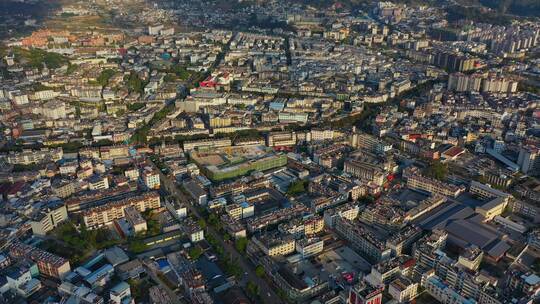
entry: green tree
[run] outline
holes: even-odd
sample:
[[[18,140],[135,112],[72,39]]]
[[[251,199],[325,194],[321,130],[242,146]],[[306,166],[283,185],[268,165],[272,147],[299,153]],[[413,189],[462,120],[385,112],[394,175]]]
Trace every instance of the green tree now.
[[[259,291],[260,293],[259,286],[254,283],[250,281],[251,282],[248,282],[246,286],[246,290],[247,292],[250,296],[255,298],[259,296]]]
[[[115,71],[111,69],[104,69],[100,74],[97,79],[97,83],[104,87],[105,86],[107,85],[110,79],[115,73]]]
[[[265,274],[265,270],[263,266],[262,265],[258,265],[255,269],[255,272],[258,277],[263,277]]]
[[[182,80],[187,80],[191,75],[191,73],[183,66],[178,64],[172,67],[172,71],[176,76]]]
[[[130,251],[137,254],[145,251],[149,248],[148,247],[142,240],[138,239],[131,240],[128,246]]]
[[[164,81],[167,82],[172,82],[176,81],[176,76],[173,74],[167,74],[166,76],[165,74]]]
[[[70,75],[74,73],[79,67],[78,65],[69,63],[67,68],[66,71],[66,75]]]
[[[307,185],[307,181],[303,180],[297,180],[291,184],[287,190],[287,192],[286,193],[291,196],[293,196],[297,195],[306,191],[305,186]]]
[[[370,204],[374,202],[375,200],[375,198],[374,197],[370,195],[365,195],[367,196],[364,196],[360,198],[359,197],[359,202],[363,204]]]
[[[242,269],[239,264],[237,260],[232,261],[226,260],[224,263],[224,268],[227,273],[234,276],[238,279],[242,276]]]
[[[215,226],[218,222],[219,221],[217,216],[215,215],[217,214],[211,213],[208,217],[208,223],[213,226]]]
[[[200,228],[204,230],[205,228],[206,230],[207,224],[205,220],[201,218],[201,219],[198,220],[198,224]]]
[[[444,180],[446,177],[448,173],[448,169],[447,165],[439,161],[433,161],[425,170],[425,174],[426,176],[440,180]]]
[[[192,247],[189,251],[189,253],[188,253],[191,259],[196,260],[201,256],[203,252],[201,248],[198,246],[194,246],[196,247]]]
[[[144,86],[145,86],[143,82],[139,77],[137,73],[133,72],[131,72],[127,80],[127,85],[130,92],[134,92],[141,93],[141,95],[144,91]]]
[[[248,241],[247,238],[243,237],[239,238],[238,238],[235,243],[235,247],[238,252],[244,253],[246,250]]]
[[[135,103],[132,103],[127,105],[127,109],[130,111],[136,111],[144,107],[145,107],[145,103],[139,102]]]

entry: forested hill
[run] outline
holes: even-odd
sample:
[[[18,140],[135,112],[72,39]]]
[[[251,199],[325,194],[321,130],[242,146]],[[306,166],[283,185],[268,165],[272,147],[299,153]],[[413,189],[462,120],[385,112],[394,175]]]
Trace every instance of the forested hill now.
[[[495,9],[501,13],[513,14],[514,15],[536,17],[540,17],[540,0],[480,0],[480,3],[485,6],[490,8]]]

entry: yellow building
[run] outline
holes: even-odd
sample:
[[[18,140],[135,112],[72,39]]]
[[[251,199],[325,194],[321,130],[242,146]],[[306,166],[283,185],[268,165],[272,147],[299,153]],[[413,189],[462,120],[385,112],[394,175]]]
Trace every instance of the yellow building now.
[[[406,277],[398,277],[393,281],[389,284],[388,293],[399,303],[406,303],[414,299],[418,294],[418,283],[414,282]]]
[[[209,124],[211,128],[219,128],[231,126],[231,118],[229,117],[215,116],[217,117],[211,117],[209,120]]]
[[[311,235],[316,234],[320,232],[324,229],[324,221],[322,217],[318,216],[305,220],[304,225],[304,231],[305,235]]]
[[[469,190],[472,193],[484,200],[483,204],[476,207],[475,211],[485,217],[486,220],[492,220],[495,216],[500,215],[503,213],[510,200],[510,195],[504,192],[494,189],[487,185],[485,185],[475,181],[472,181]]]
[[[292,237],[288,236],[283,237],[278,235],[279,236],[271,235],[264,235],[257,237],[253,237],[252,241],[268,256],[281,256],[290,254],[295,252],[295,241]]]
[[[88,209],[82,212],[82,215],[85,225],[90,228],[99,227],[118,219],[125,217],[125,209],[132,205],[138,212],[143,212],[150,209],[155,209],[160,207],[160,197],[158,193],[154,191],[152,192],[148,192],[140,196],[126,199],[118,201],[114,201],[98,207]]]

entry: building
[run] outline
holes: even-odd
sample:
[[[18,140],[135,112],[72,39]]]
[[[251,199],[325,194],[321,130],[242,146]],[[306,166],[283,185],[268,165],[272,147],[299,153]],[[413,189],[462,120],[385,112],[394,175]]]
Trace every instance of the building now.
[[[142,263],[139,259],[135,259],[119,265],[115,269],[119,276],[122,280],[134,279],[138,279],[145,271],[145,270]]]
[[[238,220],[248,218],[254,215],[255,209],[255,208],[254,204],[247,202],[242,202],[240,203],[232,204],[225,206],[225,210],[230,217],[235,220]]]
[[[183,204],[182,204],[175,200],[169,200],[171,201],[166,201],[165,204],[166,208],[178,219],[182,219],[186,217],[187,217],[187,207]]]
[[[404,255],[400,255],[392,258],[388,260],[381,261],[371,267],[371,272],[367,275],[364,278],[366,282],[373,286],[386,286],[401,275],[405,275],[414,263],[414,260],[410,256]]]
[[[193,242],[198,242],[204,240],[204,231],[196,222],[189,218],[186,218],[183,223],[183,224],[182,228],[185,234],[188,235],[189,239]]]
[[[480,214],[486,218],[486,220],[491,220],[497,216],[500,216],[504,211],[510,200],[511,195],[493,188],[487,185],[480,183],[476,181],[471,181],[469,191],[484,200],[483,203],[475,208],[475,211]]]
[[[224,139],[206,139],[202,140],[186,141],[183,144],[183,148],[186,153],[196,149],[210,149],[222,147],[228,147],[232,145],[232,143],[231,139],[227,138],[222,138]]]
[[[145,167],[142,172],[141,177],[142,180],[144,185],[149,189],[159,189],[160,187],[160,175],[158,171],[153,169],[149,167]]]
[[[418,294],[418,288],[419,284],[406,277],[400,276],[394,280],[389,284],[388,291],[389,295],[399,303],[408,303],[415,298]]]
[[[427,235],[415,244],[415,248],[413,253],[416,261],[415,273],[425,276],[422,279],[422,286],[427,289],[423,284],[430,284],[431,291],[430,294],[437,293],[436,299],[444,303],[445,299],[454,295],[459,295],[458,300],[466,302],[455,302],[458,303],[477,303],[469,301],[477,300],[480,303],[500,303],[498,302],[491,302],[493,298],[492,288],[491,284],[484,284],[483,275],[471,270],[475,268],[482,259],[482,255],[471,247],[473,250],[468,253],[466,248],[463,252],[461,262],[453,259],[448,256],[444,252],[449,234],[440,230],[436,230],[431,235]],[[431,282],[425,282],[431,277]],[[487,299],[487,301],[481,301],[481,299]]]
[[[477,73],[470,75],[462,73],[454,73],[449,75],[448,86],[448,90],[454,90],[458,92],[474,92],[497,93],[515,93],[518,88],[518,82],[508,78],[492,74],[479,74]]]
[[[338,218],[344,218],[350,221],[354,220],[358,217],[360,208],[356,205],[348,203],[335,208],[324,211],[324,218],[325,226],[332,228],[334,228]]]
[[[124,175],[131,181],[135,181],[139,178],[140,174],[139,170],[136,168],[132,168],[124,171]]]
[[[30,223],[32,228],[32,232],[37,235],[45,235],[56,227],[61,223],[68,219],[67,209],[64,203],[60,201],[47,202],[45,207],[41,209],[38,213],[33,216]]]
[[[43,286],[38,278],[39,272],[37,265],[33,262],[23,263],[13,265],[3,271],[0,275],[0,296],[8,291],[11,291],[24,298],[27,298],[39,290]]]
[[[63,152],[62,148],[51,149],[44,148],[40,150],[24,150],[21,152],[11,152],[4,156],[7,163],[15,165],[17,164],[22,165],[27,165],[36,164],[49,161],[54,162],[59,161],[63,156]]]
[[[517,165],[518,164],[521,171],[526,174],[535,173],[534,175],[538,175],[538,171],[540,171],[540,154],[539,149],[534,147],[525,146],[520,148]]]
[[[276,153],[263,146],[237,146],[208,150],[191,151],[190,156],[200,169],[203,174],[212,181],[221,181],[249,174],[254,171],[263,171],[287,165],[288,157],[282,153]]]
[[[422,276],[421,285],[429,294],[442,304],[476,304],[477,302],[471,298],[467,298],[463,296],[438,277],[433,271],[429,271]]]
[[[101,304],[105,303],[103,297],[98,295],[91,289],[83,285],[78,286],[64,280],[58,287],[58,294],[67,299],[74,302],[79,303],[90,303]]]
[[[459,256],[458,259],[458,263],[463,266],[473,271],[477,271],[479,268],[482,261],[483,256],[483,252],[477,247],[475,246],[470,246],[466,248],[465,248]]]
[[[103,160],[113,160],[119,158],[124,158],[129,156],[129,146],[125,145],[115,145],[113,146],[108,146],[100,147],[99,150],[100,154],[100,158]]]
[[[9,248],[9,253],[12,257],[20,259],[23,258],[28,258],[37,264],[40,273],[46,276],[62,279],[71,271],[71,268],[68,260],[38,248],[17,242],[12,244]]]
[[[232,117],[218,116],[214,116],[209,118],[209,126],[212,128],[217,128],[228,127],[232,125],[231,118]]]
[[[134,232],[137,233],[142,232],[147,230],[147,224],[146,222],[139,211],[133,206],[128,206],[128,207],[124,209],[125,217],[125,218],[130,225],[132,227]]]
[[[464,187],[460,187],[442,182],[438,180],[431,178],[425,177],[419,174],[413,174],[407,177],[407,187],[413,189],[417,189],[422,190],[427,192],[444,196],[456,197],[466,189]]]
[[[149,36],[150,35],[159,35],[160,31],[162,31],[164,29],[164,25],[159,24],[159,25],[148,26],[147,31]]]
[[[317,255],[318,254],[322,252],[324,248],[324,242],[322,239],[318,238],[307,238],[296,241],[296,251],[303,257],[301,258],[306,258]]]
[[[53,182],[51,186],[53,193],[60,198],[66,198],[70,196],[74,193],[75,193],[75,182],[71,181],[63,181],[65,180],[59,181],[53,181]]]
[[[291,122],[304,124],[307,123],[308,119],[308,113],[304,113],[286,112],[279,112],[278,117],[279,121],[282,123],[289,123]]]
[[[356,148],[364,149],[371,152],[378,153],[383,153],[391,149],[392,145],[386,143],[372,135],[364,133],[353,131],[351,138],[351,145]]]
[[[363,180],[369,181],[374,183],[379,186],[383,185],[385,181],[385,175],[383,169],[376,165],[371,164],[353,159],[350,159],[344,162],[344,172],[348,173]]]
[[[66,118],[66,108],[65,103],[59,100],[52,100],[43,104],[42,107],[41,111],[43,116],[49,119],[53,120],[57,120]]]
[[[281,256],[290,254],[295,251],[295,242],[294,238],[290,236],[286,236],[282,237],[277,235],[265,234],[266,235],[254,236],[251,241],[260,248],[266,255],[271,256]]]
[[[364,256],[369,262],[376,263],[390,257],[392,250],[386,247],[383,237],[359,221],[351,221],[344,218],[337,218],[335,228],[339,235],[349,241],[352,247]]]
[[[105,176],[101,176],[96,174],[88,178],[88,186],[90,190],[99,190],[108,189],[109,187],[109,182],[107,177]]]
[[[112,288],[111,287],[110,294],[110,299],[111,303],[117,304],[126,303],[123,301],[129,300],[131,297],[131,291],[130,286],[128,283],[124,282],[120,282]]]
[[[269,147],[294,146],[297,142],[297,136],[295,132],[272,132],[267,135],[266,141],[266,145]]]
[[[382,304],[383,288],[374,288],[364,283],[360,283],[351,287],[349,291],[349,295],[348,299],[347,304]]]
[[[303,225],[304,227],[304,235],[309,236],[322,232],[324,228],[324,220],[322,217],[318,216],[314,216],[314,217],[308,219],[304,221]]]
[[[184,189],[185,189],[194,201],[199,205],[205,206],[207,203],[207,193],[206,191],[200,183],[195,180],[188,180],[182,184]]]
[[[118,219],[125,217],[125,209],[130,206],[134,206],[140,213],[150,209],[155,209],[160,207],[160,195],[156,192],[148,192],[141,195],[121,200],[106,203],[97,207],[87,209],[81,212],[86,227],[91,228],[97,228]]]

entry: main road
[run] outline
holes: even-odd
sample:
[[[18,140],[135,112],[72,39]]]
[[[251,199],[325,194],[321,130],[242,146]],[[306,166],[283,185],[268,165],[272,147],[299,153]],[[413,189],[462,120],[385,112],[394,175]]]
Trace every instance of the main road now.
[[[247,280],[254,283],[259,287],[260,297],[263,303],[283,303],[279,297],[266,281],[255,274],[254,266],[243,256],[229,243],[223,241],[223,237],[211,226],[207,224],[206,233],[212,236],[223,248],[226,255],[236,259],[244,274],[247,274]],[[175,182],[169,177],[164,174],[159,169],[162,186],[172,195],[185,204],[194,215],[199,219],[204,219],[193,205],[191,200],[183,193],[179,190]]]

